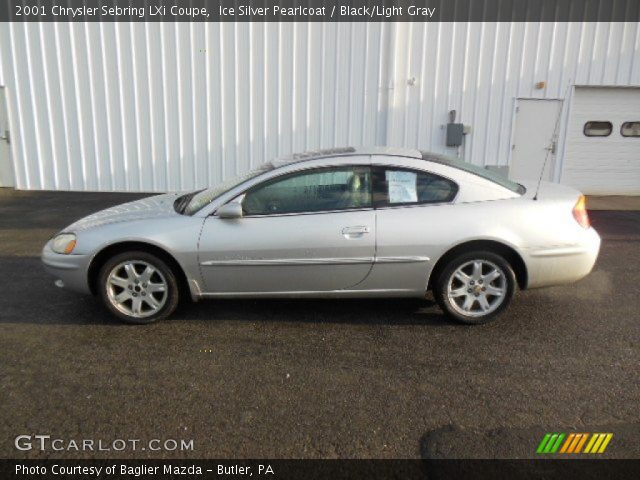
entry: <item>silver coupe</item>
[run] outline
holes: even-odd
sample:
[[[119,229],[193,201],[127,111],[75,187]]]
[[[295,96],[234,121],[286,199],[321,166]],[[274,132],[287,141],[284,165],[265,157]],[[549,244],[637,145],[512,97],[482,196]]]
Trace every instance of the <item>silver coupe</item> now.
[[[470,324],[485,323],[505,310],[517,290],[574,282],[591,272],[599,251],[600,238],[588,221],[584,198],[577,190],[556,184],[515,183],[488,170],[461,161],[418,150],[382,148],[372,149],[341,148],[295,155],[269,162],[246,174],[205,190],[159,195],[109,208],[86,217],[63,229],[44,246],[41,259],[59,287],[100,296],[107,308],[120,319],[133,323],[149,323],[172,314],[181,298],[306,297],[424,297],[429,289],[442,309],[452,318]]]

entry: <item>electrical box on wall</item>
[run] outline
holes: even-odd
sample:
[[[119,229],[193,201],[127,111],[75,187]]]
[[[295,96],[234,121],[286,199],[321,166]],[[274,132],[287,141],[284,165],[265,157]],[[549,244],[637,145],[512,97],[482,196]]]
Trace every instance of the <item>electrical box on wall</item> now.
[[[446,131],[446,145],[449,147],[456,147],[462,145],[463,137],[464,133],[464,125],[461,123],[448,123]]]

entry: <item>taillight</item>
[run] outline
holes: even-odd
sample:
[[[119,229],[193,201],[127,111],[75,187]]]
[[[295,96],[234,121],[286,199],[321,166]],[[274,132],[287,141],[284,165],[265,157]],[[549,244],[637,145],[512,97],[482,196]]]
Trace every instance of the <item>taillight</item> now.
[[[586,208],[586,200],[584,195],[581,195],[578,200],[574,207],[572,212],[575,219],[582,227],[586,229],[590,227],[590,222]]]

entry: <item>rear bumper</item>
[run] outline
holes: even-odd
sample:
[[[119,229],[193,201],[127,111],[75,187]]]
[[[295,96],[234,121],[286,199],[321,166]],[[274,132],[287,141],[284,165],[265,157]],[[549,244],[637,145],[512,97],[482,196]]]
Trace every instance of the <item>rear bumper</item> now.
[[[572,244],[538,249],[531,249],[527,252],[525,261],[527,265],[528,275],[528,288],[542,287],[574,282],[588,275],[593,268],[599,253],[601,241],[600,237],[592,227],[588,229],[581,231],[577,242]]]
[[[91,293],[87,280],[88,265],[91,259],[87,255],[61,254],[55,253],[51,248],[49,241],[43,249],[41,256],[42,262],[46,271],[54,277],[56,281],[56,285],[74,291],[82,293]]]

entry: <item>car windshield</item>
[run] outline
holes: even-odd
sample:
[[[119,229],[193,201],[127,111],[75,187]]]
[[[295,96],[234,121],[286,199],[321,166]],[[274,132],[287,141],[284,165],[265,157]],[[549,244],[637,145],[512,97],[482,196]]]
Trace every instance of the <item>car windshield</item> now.
[[[259,167],[239,176],[227,179],[214,187],[200,191],[194,195],[184,210],[185,215],[191,215],[195,213],[211,203],[216,198],[237,186],[274,168],[272,163],[265,163]]]
[[[479,176],[495,183],[516,193],[523,194],[525,191],[524,187],[517,183],[510,180],[504,176],[494,171],[454,158],[436,154],[429,152],[421,152],[424,160],[435,162],[468,172]]]

